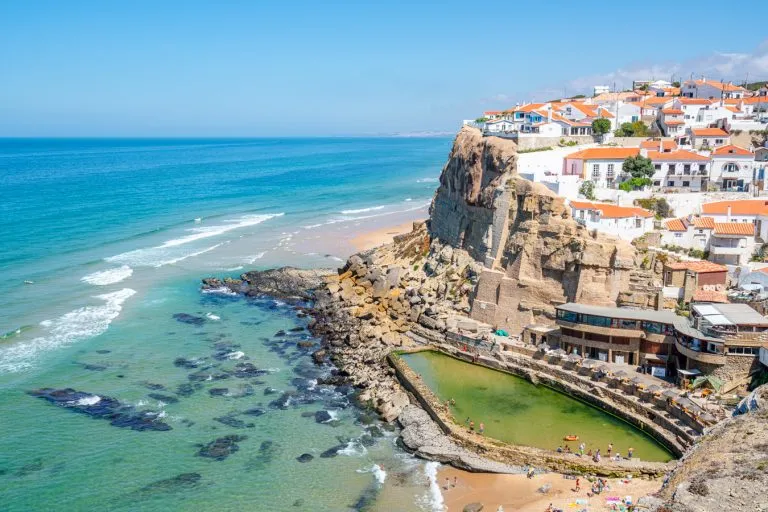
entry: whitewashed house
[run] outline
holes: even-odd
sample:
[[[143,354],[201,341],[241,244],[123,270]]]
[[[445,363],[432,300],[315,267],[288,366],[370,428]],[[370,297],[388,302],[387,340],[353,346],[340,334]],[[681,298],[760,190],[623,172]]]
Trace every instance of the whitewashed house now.
[[[683,111],[683,118],[688,128],[696,126],[699,110],[712,104],[712,100],[701,98],[692,98],[680,97],[675,99],[671,108],[679,109]]]
[[[691,151],[679,150],[664,152],[652,150],[644,150],[644,156],[651,159],[655,170],[652,180],[654,188],[667,191],[692,192],[699,192],[706,191],[708,187],[710,170],[710,159],[706,156]]]
[[[710,217],[689,216],[684,218],[670,219],[665,220],[663,224],[664,228],[661,233],[661,241],[662,245],[670,245],[682,247],[686,249],[694,249],[707,252],[714,227],[714,219]]]
[[[582,180],[590,180],[599,188],[612,188],[622,172],[622,166],[626,158],[640,154],[640,148],[611,147],[597,147],[587,149],[570,154],[565,157],[563,163],[563,176],[580,176]]]
[[[512,122],[505,119],[496,119],[484,122],[484,126],[485,132],[490,133],[510,133],[518,131],[516,125]]]
[[[682,85],[681,95],[685,97],[694,98],[720,99],[721,98],[743,98],[748,91],[741,87],[728,83],[712,80],[703,79],[685,81]]]
[[[719,201],[706,203],[701,206],[703,216],[712,217],[716,222],[727,223],[732,222],[747,223],[754,226],[754,231],[757,237],[763,241],[768,241],[768,200],[764,199],[745,199],[743,200]]]
[[[691,144],[695,149],[710,148],[714,148],[729,145],[730,143],[730,135],[721,128],[691,128],[690,133]]]
[[[750,150],[733,145],[728,145],[715,148],[710,155],[711,161],[711,182],[717,184],[720,190],[737,191],[749,191],[756,177],[755,173],[758,168],[755,162],[755,154]]]
[[[650,211],[637,207],[624,207],[611,204],[582,201],[569,201],[573,218],[579,223],[590,229],[615,236],[624,240],[632,240],[648,232],[653,230],[653,215]]]
[[[671,108],[664,108],[659,111],[659,124],[664,135],[668,137],[676,137],[685,134],[685,126],[684,113],[681,109]]]
[[[738,266],[747,264],[756,250],[755,227],[752,223],[732,222],[727,222],[721,223],[715,222],[709,245],[709,260],[719,264]]]

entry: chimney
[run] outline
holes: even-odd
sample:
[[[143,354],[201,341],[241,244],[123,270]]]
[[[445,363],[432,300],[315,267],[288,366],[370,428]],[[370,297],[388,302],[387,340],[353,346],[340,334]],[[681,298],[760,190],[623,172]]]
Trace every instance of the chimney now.
[[[663,145],[663,139],[660,138],[659,141],[659,153],[663,153],[664,152]]]
[[[727,208],[727,222],[731,222],[731,205],[728,205]]]

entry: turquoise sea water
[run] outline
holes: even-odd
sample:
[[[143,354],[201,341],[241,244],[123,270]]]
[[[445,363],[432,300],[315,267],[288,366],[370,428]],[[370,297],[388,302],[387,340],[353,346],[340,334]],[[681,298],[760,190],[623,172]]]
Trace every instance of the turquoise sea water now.
[[[0,226],[2,230],[0,300],[0,490],[2,510],[430,510],[438,499],[424,481],[433,468],[413,459],[394,447],[394,435],[356,409],[346,389],[316,384],[329,368],[315,368],[298,342],[312,342],[302,323],[290,306],[271,300],[249,301],[223,294],[200,294],[200,277],[235,275],[247,269],[284,265],[335,266],[352,252],[349,239],[360,232],[424,216],[451,143],[449,139],[374,139],[133,140],[0,140]],[[78,413],[77,408],[94,411],[111,400],[119,400],[122,416],[151,418],[171,429],[138,431],[109,424],[111,420]],[[39,388],[70,388],[85,393],[59,406],[28,393]],[[199,455],[210,442],[235,435],[237,448],[221,461]],[[249,362],[259,373],[235,372]],[[308,463],[295,460],[304,453],[314,456]]]

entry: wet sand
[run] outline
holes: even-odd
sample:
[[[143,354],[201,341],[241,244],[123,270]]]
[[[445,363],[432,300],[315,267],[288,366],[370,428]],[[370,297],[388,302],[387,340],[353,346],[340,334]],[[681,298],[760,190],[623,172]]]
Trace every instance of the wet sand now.
[[[443,466],[438,473],[438,479],[448,512],[461,511],[468,504],[477,502],[483,504],[485,511],[496,512],[499,506],[503,506],[504,511],[535,512],[544,512],[550,503],[555,507],[566,511],[586,509],[591,512],[613,510],[612,506],[605,503],[608,497],[623,498],[630,495],[635,502],[641,496],[656,492],[661,486],[661,480],[645,480],[634,478],[628,484],[616,479],[609,479],[609,490],[591,498],[586,497],[591,485],[584,477],[580,479],[581,491],[574,492],[575,480],[565,479],[562,474],[550,473],[536,476],[530,480],[524,475],[505,475],[482,473],[470,473],[447,466]],[[547,494],[539,493],[538,489],[546,484],[550,484],[551,488]],[[446,478],[452,483],[455,476],[458,484],[445,490]],[[576,504],[576,499],[585,500],[588,505]]]
[[[392,242],[395,236],[411,232],[415,221],[409,221],[398,225],[380,228],[372,231],[360,234],[351,239],[351,243],[356,251],[365,251],[381,245],[387,244]]]

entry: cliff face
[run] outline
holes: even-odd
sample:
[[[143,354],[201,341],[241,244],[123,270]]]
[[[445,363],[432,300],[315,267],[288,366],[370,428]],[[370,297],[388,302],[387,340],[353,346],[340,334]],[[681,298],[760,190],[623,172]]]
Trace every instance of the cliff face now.
[[[494,137],[484,138],[477,129],[464,128],[456,139],[431,208],[430,236],[456,248],[463,249],[484,265],[472,303],[472,318],[516,332],[526,324],[553,318],[555,305],[570,301],[601,305],[625,304],[646,307],[655,307],[659,276],[640,270],[640,262],[634,247],[625,242],[589,231],[572,218],[563,198],[559,197],[543,185],[532,183],[517,176],[517,156],[514,142]]]

